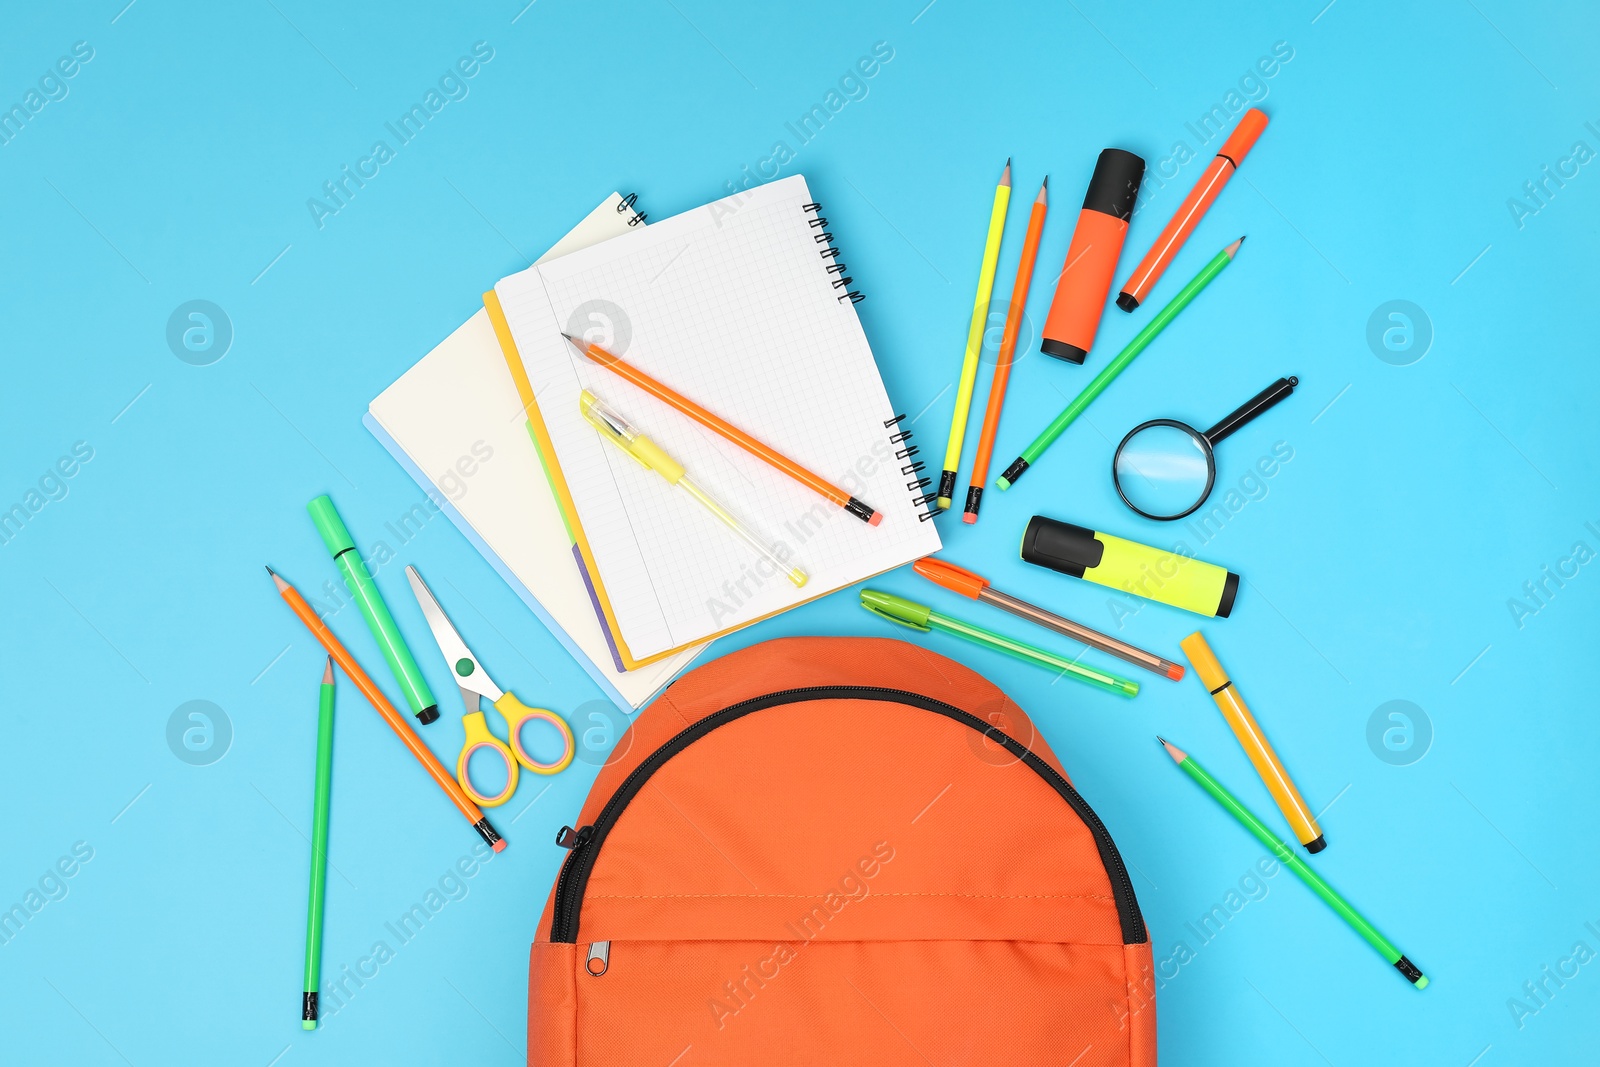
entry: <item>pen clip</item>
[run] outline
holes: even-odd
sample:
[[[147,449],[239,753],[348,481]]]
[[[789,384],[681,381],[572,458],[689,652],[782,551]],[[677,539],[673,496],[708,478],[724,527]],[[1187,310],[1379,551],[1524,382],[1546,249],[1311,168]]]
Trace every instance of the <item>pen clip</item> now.
[[[863,603],[862,607],[872,613],[897,624],[907,627],[919,632],[931,632],[931,627],[910,621],[875,607],[869,604]]]

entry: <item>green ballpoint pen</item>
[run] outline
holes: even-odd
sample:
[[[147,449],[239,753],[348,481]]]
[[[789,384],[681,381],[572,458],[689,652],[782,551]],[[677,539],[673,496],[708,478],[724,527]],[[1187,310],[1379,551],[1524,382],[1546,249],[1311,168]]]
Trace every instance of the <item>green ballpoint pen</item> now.
[[[1242,236],[1215,255],[1128,344],[1032,442],[995,482],[999,489],[1007,490],[1104,390],[1230,263],[1244,240]]]
[[[861,605],[869,611],[891,621],[922,632],[937,629],[1033,663],[1056,670],[1081,681],[1127,697],[1135,696],[1140,689],[1137,682],[1086,667],[1061,656],[934,611],[926,606],[896,595],[871,589],[863,589],[860,594]]]

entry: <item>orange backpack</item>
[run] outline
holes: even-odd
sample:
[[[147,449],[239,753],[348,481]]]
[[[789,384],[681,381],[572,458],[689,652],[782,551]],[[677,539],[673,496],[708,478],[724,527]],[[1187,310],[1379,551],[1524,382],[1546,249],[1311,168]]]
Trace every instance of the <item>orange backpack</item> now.
[[[529,1063],[535,1067],[766,1067],[772,1065],[1147,1067],[1156,1063],[1152,954],[1126,866],[1102,823],[1074,789],[1026,715],[995,686],[956,662],[899,640],[796,637],[753,646],[702,666],[672,684],[635,722],[594,784],[575,829],[563,826],[557,842],[570,849],[530,950]]]

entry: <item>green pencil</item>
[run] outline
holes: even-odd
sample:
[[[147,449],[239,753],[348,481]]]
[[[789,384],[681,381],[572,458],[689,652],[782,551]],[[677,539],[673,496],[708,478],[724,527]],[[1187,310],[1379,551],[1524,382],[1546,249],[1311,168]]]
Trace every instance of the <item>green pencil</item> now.
[[[1419,990],[1427,987],[1429,979],[1386,938],[1261,821],[1195,760],[1180,749],[1158,737],[1170,757],[1269,849],[1283,865],[1289,868]]]
[[[1052,422],[1047,426],[997,480],[996,485],[1001,490],[1008,490],[1038,458],[1100,394],[1230,263],[1245,238],[1241,237],[1221,251],[1163,307],[1109,364],[1101,370]]]
[[[303,1029],[312,1030],[317,1027],[322,923],[325,896],[332,760],[334,692],[333,659],[329,656],[320,688],[313,818],[311,867],[307,923],[303,1002]]]

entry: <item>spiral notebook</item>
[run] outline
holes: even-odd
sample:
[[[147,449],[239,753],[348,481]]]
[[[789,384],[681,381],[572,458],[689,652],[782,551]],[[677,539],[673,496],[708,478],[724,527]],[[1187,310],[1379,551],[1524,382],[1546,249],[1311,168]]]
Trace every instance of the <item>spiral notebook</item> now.
[[[641,670],[624,672],[586,583],[559,506],[546,481],[520,396],[487,311],[482,308],[374,399],[363,417],[364,424],[615,704],[630,711],[644,704],[694,658],[697,648],[658,661]],[[628,232],[644,222],[634,197],[612,194],[549,250],[546,259]]]
[[[529,418],[622,664],[632,669],[939,550],[922,464],[891,405],[854,307],[861,298],[803,177],[793,175],[547,262],[501,281],[486,303],[503,342],[521,363],[535,395]],[[562,331],[597,342],[884,513],[882,525],[870,526],[573,351]],[[807,572],[811,580],[798,590],[766,566],[695,501],[605,442],[580,416],[577,397],[585,387],[621,412],[688,469],[691,478]]]

